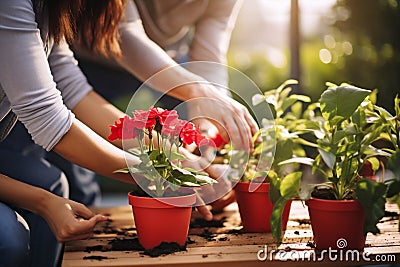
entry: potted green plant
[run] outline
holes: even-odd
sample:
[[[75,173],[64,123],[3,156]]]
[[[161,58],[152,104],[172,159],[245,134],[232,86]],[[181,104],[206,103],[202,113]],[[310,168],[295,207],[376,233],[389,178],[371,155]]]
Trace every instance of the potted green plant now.
[[[137,156],[141,160],[140,164],[128,167],[116,172],[130,172],[139,186],[128,194],[129,203],[132,207],[139,242],[146,249],[151,249],[159,245],[163,242],[169,243],[174,242],[183,247],[186,243],[192,208],[196,201],[196,195],[191,188],[216,182],[205,174],[188,168],[182,168],[181,161],[186,158],[178,152],[182,144],[190,144],[195,143],[199,146],[201,142],[207,141],[193,123],[179,119],[177,112],[173,110],[170,111],[152,107],[148,110],[135,110],[132,117],[126,116],[111,126],[110,142],[120,138],[124,143],[124,149]]]
[[[323,92],[319,100],[319,108],[312,110],[314,106],[307,110],[309,117],[305,125],[315,136],[315,146],[318,152],[315,158],[298,157],[279,163],[284,164],[296,162],[311,165],[314,172],[321,172],[327,179],[326,183],[310,186],[308,192],[303,191],[302,196],[308,207],[315,244],[318,249],[363,249],[367,232],[378,233],[377,223],[384,215],[387,185],[382,181],[374,181],[363,176],[362,171],[366,164],[370,165],[374,171],[379,168],[381,158],[389,157],[391,153],[375,146],[376,141],[384,138],[385,132],[388,126],[387,121],[382,114],[382,109],[375,105],[376,93],[346,84],[339,85],[328,84],[328,89]]]
[[[381,120],[385,122],[388,126],[386,129],[386,135],[383,136],[386,137],[386,141],[391,144],[390,148],[387,148],[386,151],[392,154],[389,159],[387,165],[387,169],[391,171],[392,175],[387,181],[388,185],[388,188],[386,196],[390,202],[396,203],[400,209],[400,99],[397,95],[394,100],[394,105],[395,109],[393,115],[383,109],[379,109],[381,116]],[[399,227],[400,230],[400,224]]]
[[[276,89],[267,91],[263,94],[254,95],[252,101],[254,106],[262,104],[267,106],[266,110],[270,109],[272,114],[266,114],[262,121],[263,125],[253,139],[255,148],[251,154],[241,151],[230,151],[230,164],[232,169],[237,171],[231,175],[231,179],[237,183],[234,188],[244,231],[250,232],[271,232],[276,239],[280,241],[288,220],[291,200],[299,194],[300,182],[302,173],[297,171],[298,165],[280,167],[279,162],[289,159],[296,155],[301,157],[305,153],[300,144],[308,142],[299,136],[298,127],[298,121],[302,114],[303,105],[311,100],[308,96],[291,94],[292,89],[287,86],[298,83],[294,80],[288,80]]]

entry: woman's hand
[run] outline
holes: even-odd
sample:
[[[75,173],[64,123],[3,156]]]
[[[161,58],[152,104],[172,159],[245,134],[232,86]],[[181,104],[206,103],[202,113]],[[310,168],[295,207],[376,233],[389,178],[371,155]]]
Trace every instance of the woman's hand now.
[[[189,112],[189,118],[194,120],[199,119],[207,119],[215,125],[224,140],[230,140],[235,148],[236,149],[241,150],[252,151],[254,147],[252,140],[253,135],[259,130],[257,124],[245,106],[244,106],[227,95],[222,93],[218,88],[212,85],[208,84],[197,83],[190,86],[196,86],[200,92],[197,97],[193,97],[192,99],[187,101]]]
[[[40,214],[46,220],[57,239],[61,243],[74,240],[86,239],[90,237],[93,233],[94,228],[98,222],[106,221],[108,217],[98,214],[96,215],[84,205],[71,200],[65,199],[54,195],[47,200],[47,210]]]
[[[229,166],[221,164],[211,164],[211,161],[205,157],[192,154],[187,150],[181,147],[180,151],[187,159],[181,162],[184,167],[188,167],[198,171],[206,171],[210,177],[216,180],[219,183],[201,186],[195,189],[197,196],[197,201],[196,205],[199,212],[206,220],[211,220],[213,216],[206,204],[210,204],[213,210],[220,211],[226,206],[235,201],[235,198],[230,181],[227,178],[227,174],[229,170]]]

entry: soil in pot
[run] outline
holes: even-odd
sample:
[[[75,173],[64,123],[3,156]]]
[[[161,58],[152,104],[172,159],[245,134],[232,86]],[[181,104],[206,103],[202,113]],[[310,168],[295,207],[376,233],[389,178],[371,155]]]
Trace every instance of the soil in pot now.
[[[238,205],[244,232],[271,232],[270,218],[272,213],[273,205],[269,198],[269,183],[261,183],[255,191],[249,192],[250,183],[240,182],[235,186],[235,193]],[[282,227],[285,231],[289,215],[291,202],[289,200],[284,209],[282,216]]]

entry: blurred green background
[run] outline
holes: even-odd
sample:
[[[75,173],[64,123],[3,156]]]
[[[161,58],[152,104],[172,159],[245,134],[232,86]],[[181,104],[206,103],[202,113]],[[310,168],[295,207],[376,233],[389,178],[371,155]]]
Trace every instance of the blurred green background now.
[[[309,95],[315,102],[326,87],[325,83],[329,81],[338,84],[345,82],[364,88],[379,90],[378,104],[393,112],[393,97],[399,93],[400,74],[400,0],[244,0],[232,37],[228,57],[228,65],[246,74],[263,91],[275,88],[288,78],[297,78],[300,84],[297,92]],[[106,178],[100,178],[100,184],[103,192],[127,192],[126,184],[116,182]],[[140,95],[136,95],[142,105],[139,109],[147,109],[153,102],[151,93],[143,91]],[[129,99],[121,98],[115,104],[125,111]],[[231,77],[230,84],[242,82]]]
[[[400,71],[400,0],[245,0],[232,37],[229,53],[229,65],[245,73],[263,90],[275,88],[285,80],[289,78],[297,78],[300,82],[299,92],[310,95],[315,101],[326,87],[325,83],[329,81],[338,84],[345,82],[364,88],[379,90],[378,104],[392,111],[394,96],[399,93]],[[294,10],[298,15],[298,35],[297,42],[290,25]],[[298,62],[296,62],[296,54],[292,52],[293,44],[298,51]],[[290,71],[293,67],[298,68],[297,72]]]

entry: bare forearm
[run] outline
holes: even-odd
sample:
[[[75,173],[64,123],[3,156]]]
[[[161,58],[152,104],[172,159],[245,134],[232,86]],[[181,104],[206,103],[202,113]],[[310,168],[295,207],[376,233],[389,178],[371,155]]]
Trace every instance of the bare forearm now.
[[[40,214],[41,210],[45,209],[45,202],[49,199],[53,197],[52,194],[47,191],[40,188],[29,185],[10,178],[4,175],[0,174],[0,201],[21,208]]]
[[[128,174],[114,173],[115,170],[127,167],[125,156],[131,165],[138,164],[139,160],[134,156],[124,152],[105,140],[76,119],[69,130],[55,147],[55,151],[68,160],[83,167],[105,176],[129,183],[133,183],[132,177]]]
[[[108,135],[110,134],[110,130],[109,126],[111,125],[120,118],[126,115],[94,91],[91,91],[77,104],[73,110],[72,110],[78,119],[94,131],[105,139],[107,139]],[[114,144],[121,147],[121,142],[117,140]]]

